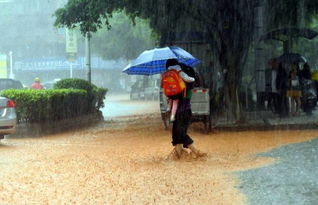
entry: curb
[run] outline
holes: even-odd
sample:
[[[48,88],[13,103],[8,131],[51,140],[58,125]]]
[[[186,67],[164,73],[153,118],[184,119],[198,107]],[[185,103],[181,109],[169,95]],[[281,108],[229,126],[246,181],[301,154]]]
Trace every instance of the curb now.
[[[318,129],[318,123],[311,123],[307,124],[278,124],[274,125],[258,124],[245,124],[231,125],[227,125],[215,126],[214,129],[221,131],[258,131],[277,130],[297,130],[314,129]]]
[[[104,120],[103,119],[100,114],[101,113],[94,113],[96,114],[91,114],[79,117],[44,123],[22,123],[18,124],[16,129],[16,133],[4,137],[7,139],[12,138],[37,137],[40,137],[45,135],[57,133],[62,131],[66,131],[79,128],[84,128],[93,125],[95,125],[100,122]]]

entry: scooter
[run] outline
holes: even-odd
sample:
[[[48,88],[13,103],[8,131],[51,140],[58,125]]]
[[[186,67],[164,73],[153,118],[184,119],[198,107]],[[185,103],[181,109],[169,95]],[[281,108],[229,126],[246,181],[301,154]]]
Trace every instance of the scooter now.
[[[317,104],[317,95],[316,91],[315,84],[312,80],[304,79],[303,78],[302,85],[302,93],[301,102],[301,106],[303,110],[307,115],[311,115]]]

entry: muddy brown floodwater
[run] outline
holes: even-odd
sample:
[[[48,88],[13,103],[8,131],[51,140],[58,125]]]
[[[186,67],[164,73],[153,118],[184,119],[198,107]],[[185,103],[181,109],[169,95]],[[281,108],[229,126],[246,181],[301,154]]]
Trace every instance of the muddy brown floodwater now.
[[[100,125],[83,130],[79,130],[40,138],[6,139],[1,142],[0,151],[0,168],[1,172],[0,191],[0,198],[1,204],[186,204],[242,204],[246,203],[246,197],[235,187],[239,182],[232,171],[244,170],[259,167],[272,163],[277,159],[267,158],[257,158],[253,155],[286,144],[307,141],[317,136],[317,131],[292,131],[226,132],[214,133],[207,135],[194,128],[190,128],[190,134],[194,139],[197,146],[208,153],[209,157],[205,160],[171,161],[166,159],[172,148],[170,142],[170,131],[165,131],[160,123],[147,123],[154,120],[149,120],[141,126],[133,124],[128,125],[121,123],[110,125]]]

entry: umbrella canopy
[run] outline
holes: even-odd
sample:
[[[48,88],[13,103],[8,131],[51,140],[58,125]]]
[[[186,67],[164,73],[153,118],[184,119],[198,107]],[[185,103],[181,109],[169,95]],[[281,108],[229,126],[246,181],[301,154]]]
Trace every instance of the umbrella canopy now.
[[[311,39],[315,38],[318,34],[316,31],[310,29],[304,28],[296,28],[291,27],[289,28],[285,28],[277,29],[267,33],[260,38],[260,40],[265,40],[270,39],[284,41],[288,40],[290,37],[293,38],[302,37],[307,39]]]
[[[303,56],[297,53],[286,53],[282,55],[277,58],[278,63],[286,64],[299,63],[303,62],[303,63],[307,62],[306,58]]]
[[[195,66],[201,61],[196,58],[186,51],[179,47],[171,46],[173,47],[156,48],[151,50],[147,50],[142,53],[123,70],[123,72],[132,75],[152,75],[161,73],[166,70],[165,66],[167,59],[177,59],[179,62],[189,66]]]

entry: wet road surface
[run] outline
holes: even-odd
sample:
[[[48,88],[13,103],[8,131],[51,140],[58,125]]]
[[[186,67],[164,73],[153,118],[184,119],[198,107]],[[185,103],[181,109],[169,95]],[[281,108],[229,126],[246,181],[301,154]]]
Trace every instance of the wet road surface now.
[[[313,139],[317,136],[317,131],[311,131],[222,132],[205,135],[196,126],[192,126],[189,133],[194,139],[197,146],[208,153],[208,158],[204,160],[191,160],[175,161],[166,159],[172,149],[170,136],[170,132],[164,130],[162,125],[158,123],[147,123],[160,121],[160,119],[143,119],[137,124],[102,124],[86,129],[38,138],[6,139],[1,142],[0,151],[1,156],[0,163],[1,174],[0,189],[0,198],[1,204],[245,204],[250,196],[238,188],[240,181],[236,173],[242,171],[260,167],[274,163],[277,159],[271,156],[254,157],[255,155],[287,144],[307,141]]]
[[[103,108],[101,110],[105,119],[107,120],[116,117],[128,116],[135,115],[145,114],[156,113],[160,113],[159,100],[155,101],[144,101],[130,100],[129,95],[130,94],[111,94],[106,96],[106,98],[104,102],[106,106]]]
[[[248,171],[240,172],[238,174],[241,182],[239,187],[248,197],[249,204],[267,205],[269,204],[292,205],[298,205],[303,204],[310,205],[314,205],[318,204],[318,138],[307,142],[288,145],[257,155],[261,157],[271,157],[278,159],[276,163],[269,166],[262,167]]]

